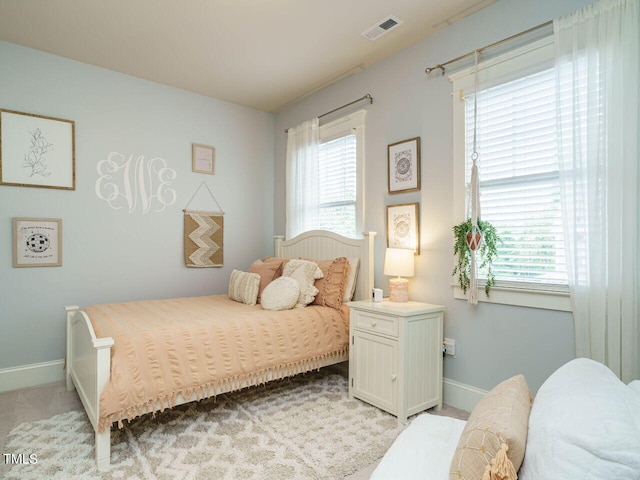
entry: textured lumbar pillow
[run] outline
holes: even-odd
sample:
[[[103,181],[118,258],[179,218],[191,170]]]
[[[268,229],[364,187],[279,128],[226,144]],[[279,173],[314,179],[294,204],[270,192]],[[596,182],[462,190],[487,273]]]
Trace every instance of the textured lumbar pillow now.
[[[319,290],[312,303],[318,305],[327,306],[338,309],[341,307],[349,268],[349,263],[346,257],[340,257],[335,259],[315,261],[323,273],[323,278],[317,279],[313,285]]]
[[[292,259],[285,265],[282,277],[290,277],[298,281],[300,285],[300,292],[296,307],[304,307],[313,301],[319,290],[314,285],[315,279],[322,278],[323,274],[316,263],[304,260]]]
[[[260,276],[256,273],[252,273],[233,270],[230,278],[228,295],[232,300],[249,305],[256,305],[257,298],[260,284]]]
[[[530,393],[524,376],[517,375],[497,385],[478,403],[472,412],[459,439],[458,445],[453,457],[450,470],[450,480],[471,479],[488,479],[515,480],[524,456],[528,422],[531,406]]]
[[[261,299],[262,308],[268,310],[287,310],[293,308],[296,304],[298,300],[300,292],[300,285],[298,281],[293,278],[284,276],[276,279],[269,283],[262,292]]]

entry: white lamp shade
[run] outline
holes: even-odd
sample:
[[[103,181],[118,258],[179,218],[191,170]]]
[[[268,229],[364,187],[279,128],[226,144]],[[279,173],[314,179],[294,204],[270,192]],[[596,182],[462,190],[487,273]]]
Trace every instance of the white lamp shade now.
[[[409,249],[387,248],[386,250],[384,268],[384,275],[393,276],[410,277],[414,277],[414,251]]]

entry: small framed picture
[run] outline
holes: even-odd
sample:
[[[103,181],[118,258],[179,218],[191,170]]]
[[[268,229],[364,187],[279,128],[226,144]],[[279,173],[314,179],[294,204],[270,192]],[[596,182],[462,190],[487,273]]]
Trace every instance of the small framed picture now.
[[[198,173],[215,174],[215,147],[194,143],[192,146],[192,171]]]
[[[419,220],[419,203],[413,203],[393,205],[387,206],[387,247],[413,250],[416,255],[420,255]]]
[[[416,191],[420,191],[420,137],[416,137],[388,145],[388,190],[390,194],[396,193]]]
[[[62,219],[34,218],[13,218],[13,267],[29,267],[62,266]]]
[[[0,109],[0,185],[64,189],[75,191],[75,122],[68,120]]]

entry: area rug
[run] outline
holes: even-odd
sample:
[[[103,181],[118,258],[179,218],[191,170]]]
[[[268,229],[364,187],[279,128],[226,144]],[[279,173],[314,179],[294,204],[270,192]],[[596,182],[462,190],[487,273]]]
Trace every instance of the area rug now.
[[[18,465],[0,465],[0,475],[10,479],[184,479],[253,479],[268,480],[339,479],[362,468],[382,456],[402,429],[395,417],[356,399],[349,399],[347,381],[342,375],[322,370],[178,407],[155,416],[147,415],[129,423],[119,430],[112,430],[110,472],[99,474],[95,468],[93,431],[84,412],[73,411],[45,420],[20,424],[9,433],[5,453],[21,454],[25,461]],[[29,458],[37,458],[37,463],[30,462]]]

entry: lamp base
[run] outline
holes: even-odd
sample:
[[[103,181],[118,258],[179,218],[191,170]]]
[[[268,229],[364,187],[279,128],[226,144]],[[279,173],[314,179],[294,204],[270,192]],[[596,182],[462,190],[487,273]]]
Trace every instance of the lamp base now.
[[[409,301],[408,288],[408,279],[402,278],[393,278],[389,280],[390,293],[389,297],[389,301],[394,302],[398,302],[400,303]]]

